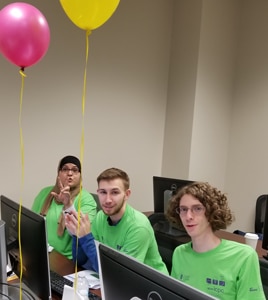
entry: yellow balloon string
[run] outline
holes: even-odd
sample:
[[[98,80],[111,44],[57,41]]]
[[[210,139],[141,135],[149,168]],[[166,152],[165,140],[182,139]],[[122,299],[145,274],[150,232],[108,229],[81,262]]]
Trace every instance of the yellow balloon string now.
[[[23,265],[22,253],[21,244],[21,214],[22,202],[22,198],[24,183],[24,145],[23,141],[22,122],[22,106],[23,100],[24,84],[24,80],[26,76],[24,72],[24,68],[21,68],[19,74],[20,72],[21,78],[21,83],[20,102],[19,123],[20,137],[20,141],[21,161],[21,192],[19,209],[18,220],[18,239],[19,247],[20,267],[20,277],[19,275],[20,281],[20,300],[22,299],[22,285]]]
[[[84,79],[83,85],[82,102],[82,127],[81,134],[80,153],[80,157],[81,165],[83,168],[84,154],[84,135],[85,129],[84,131],[85,125],[84,127],[85,119],[84,117],[85,113],[86,93],[87,72],[88,61],[89,45],[89,35],[91,34],[91,30],[87,30],[86,33],[86,53],[85,58]],[[77,232],[79,232],[80,226],[81,207],[82,189],[82,180],[81,178],[80,185],[80,189],[78,203],[78,227]],[[76,259],[75,268],[75,278],[74,287],[76,291],[77,285],[77,261]],[[78,250],[78,239],[77,237],[76,244],[76,254]]]

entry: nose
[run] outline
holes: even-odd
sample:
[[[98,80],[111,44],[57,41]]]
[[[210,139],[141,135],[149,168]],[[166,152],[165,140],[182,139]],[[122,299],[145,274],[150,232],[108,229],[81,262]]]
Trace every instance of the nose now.
[[[105,200],[106,204],[108,202],[112,202],[111,192],[110,194],[109,191],[106,195]]]
[[[188,209],[186,214],[186,218],[189,219],[193,219],[193,213],[191,209]]]

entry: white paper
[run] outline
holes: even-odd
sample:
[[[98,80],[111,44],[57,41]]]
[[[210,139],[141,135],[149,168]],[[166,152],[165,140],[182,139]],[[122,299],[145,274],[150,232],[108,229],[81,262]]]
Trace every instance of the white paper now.
[[[85,277],[87,279],[89,288],[94,289],[99,289],[100,287],[100,281],[98,273],[95,272],[91,270],[83,270],[78,272],[76,273],[78,274],[74,273],[67,275],[63,276],[73,282],[74,282],[75,278],[76,275],[77,277],[77,279],[79,274],[83,274]]]
[[[52,250],[55,248],[53,247],[48,244],[48,251],[49,253],[53,251]]]

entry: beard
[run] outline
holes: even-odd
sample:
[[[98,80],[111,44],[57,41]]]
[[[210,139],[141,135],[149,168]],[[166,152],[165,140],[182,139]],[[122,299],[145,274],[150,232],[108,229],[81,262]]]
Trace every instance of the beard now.
[[[124,196],[121,202],[116,205],[117,206],[113,208],[110,212],[106,212],[104,209],[104,212],[105,214],[110,217],[119,214],[117,213],[121,213],[120,212],[125,205],[126,199],[125,201],[125,196]]]

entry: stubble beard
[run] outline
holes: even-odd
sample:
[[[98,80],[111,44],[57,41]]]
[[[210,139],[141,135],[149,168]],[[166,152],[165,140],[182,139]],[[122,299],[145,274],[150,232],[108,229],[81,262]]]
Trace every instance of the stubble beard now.
[[[120,212],[125,204],[125,195],[122,201],[120,206],[116,208],[116,210],[111,213],[106,214],[111,217],[112,216],[117,215],[119,212],[120,214]]]

